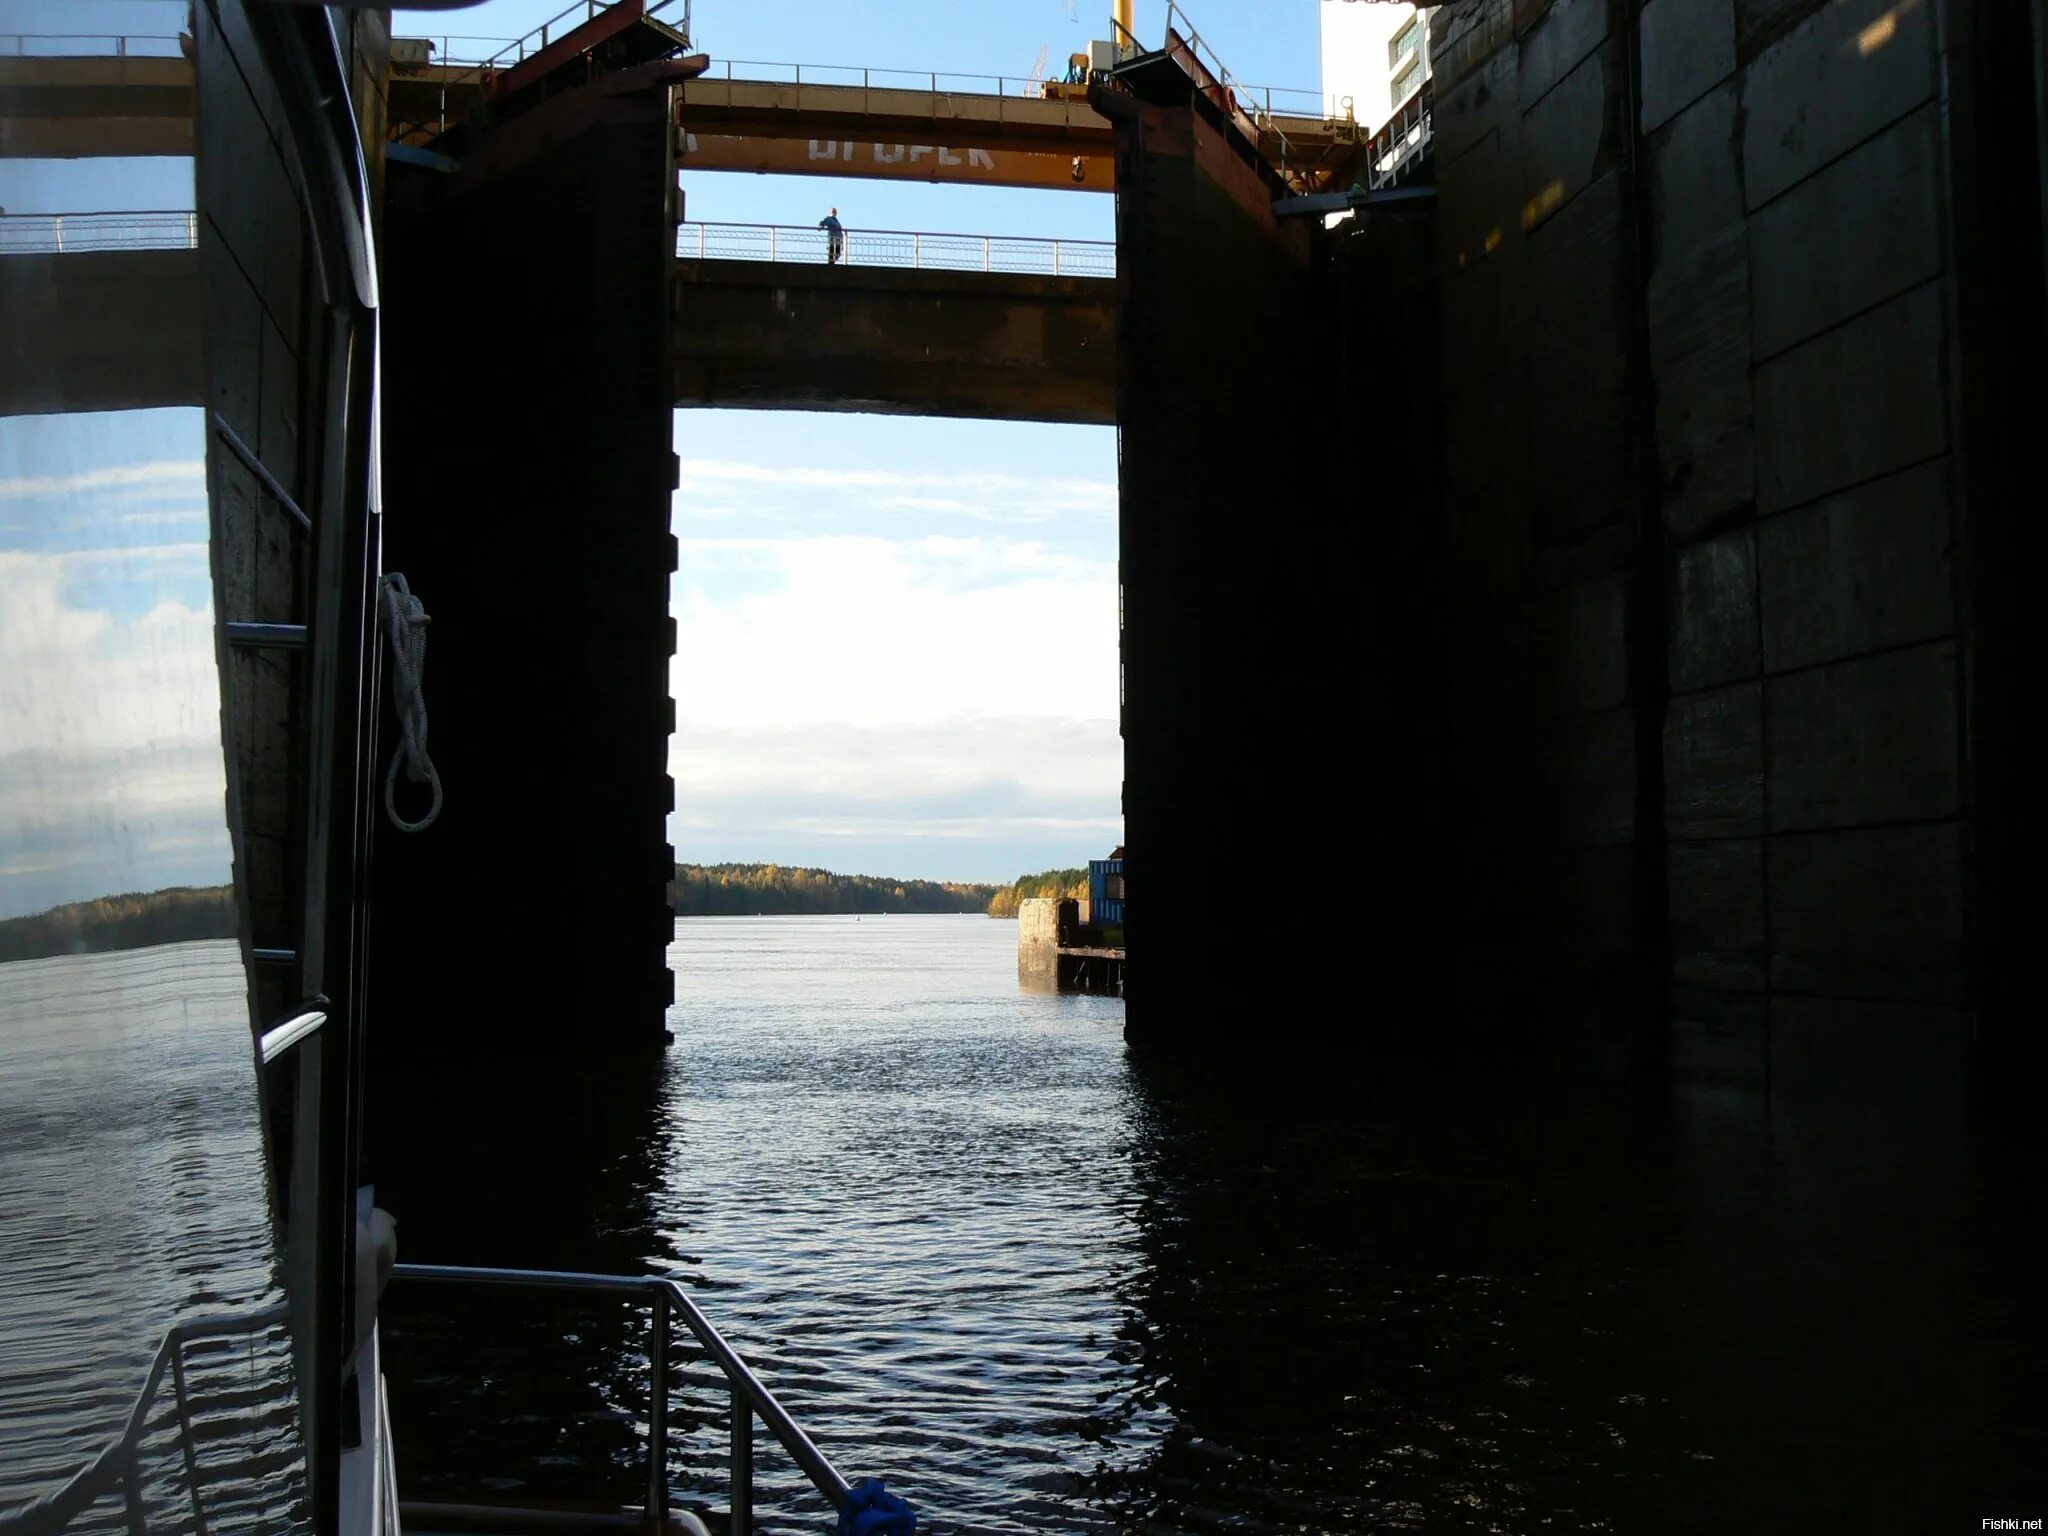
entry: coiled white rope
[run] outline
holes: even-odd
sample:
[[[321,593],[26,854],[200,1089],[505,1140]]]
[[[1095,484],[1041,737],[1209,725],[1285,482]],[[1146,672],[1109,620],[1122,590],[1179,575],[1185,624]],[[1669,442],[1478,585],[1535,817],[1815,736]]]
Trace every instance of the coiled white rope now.
[[[427,751],[428,719],[421,690],[429,616],[401,573],[388,573],[379,579],[379,593],[394,678],[394,703],[404,742],[393,754],[384,785],[384,806],[391,823],[401,831],[416,834],[434,823],[443,805],[443,787]],[[419,820],[407,820],[397,810],[395,796],[401,763],[410,781],[431,785],[431,804]]]

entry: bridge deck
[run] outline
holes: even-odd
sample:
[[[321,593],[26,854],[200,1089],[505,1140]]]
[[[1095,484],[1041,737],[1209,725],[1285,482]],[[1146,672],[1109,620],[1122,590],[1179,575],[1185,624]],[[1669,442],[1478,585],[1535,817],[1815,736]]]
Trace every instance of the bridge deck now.
[[[809,262],[682,258],[675,264],[674,397],[676,405],[843,411],[1113,425],[1116,389],[1115,283],[1111,279],[1023,273],[825,265]]]
[[[176,53],[176,39],[150,39],[170,50],[167,56],[116,54],[97,56],[0,56],[0,157],[180,156],[193,154],[196,93],[192,63]]]

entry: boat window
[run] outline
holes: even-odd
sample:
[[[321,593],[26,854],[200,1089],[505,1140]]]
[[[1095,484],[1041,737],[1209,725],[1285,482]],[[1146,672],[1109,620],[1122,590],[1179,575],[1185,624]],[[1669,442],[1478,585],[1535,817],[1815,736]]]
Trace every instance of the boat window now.
[[[212,538],[193,119],[194,71],[183,5],[141,3],[92,11],[134,29],[129,35],[59,35],[71,7],[27,6],[44,31],[0,38],[0,443],[0,1254],[0,1362],[34,1361],[33,1375],[0,1394],[0,1513],[52,1492],[120,1435],[174,1324],[238,1311],[256,1320],[231,1340],[193,1340],[177,1359],[189,1409],[231,1399],[248,1451],[212,1446],[197,1478],[213,1527],[234,1514],[255,1528],[292,1529],[302,1495],[290,1476],[238,1477],[237,1465],[289,1446],[292,1386],[263,1139],[244,939],[237,916],[219,660],[221,567]],[[146,1513],[191,1518],[179,1433],[186,1422],[167,1372],[156,1389],[139,1465]],[[125,1495],[110,1492],[76,1523],[105,1526]]]

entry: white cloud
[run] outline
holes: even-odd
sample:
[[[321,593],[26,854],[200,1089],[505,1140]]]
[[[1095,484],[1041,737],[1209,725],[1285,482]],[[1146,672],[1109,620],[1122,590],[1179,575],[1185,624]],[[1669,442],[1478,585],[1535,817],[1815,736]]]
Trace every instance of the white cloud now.
[[[178,482],[204,481],[205,467],[202,459],[159,460],[58,475],[26,476],[0,479],[0,500],[69,496],[116,487],[152,486],[170,489]]]
[[[0,914],[37,909],[58,901],[204,876],[224,879],[227,857],[218,687],[211,612],[165,597],[133,617],[73,605],[66,596],[80,571],[146,602],[169,582],[189,590],[187,567],[196,557],[202,574],[206,545],[151,545],[53,556],[0,551]]]
[[[142,567],[178,566],[203,572],[207,570],[209,545],[204,541],[180,542],[106,547],[66,551],[46,558],[61,562],[68,570],[84,567],[115,565]],[[160,572],[143,572],[142,579],[158,579]]]
[[[843,467],[772,465],[738,460],[684,459],[678,501],[687,510],[700,492],[730,497],[739,486],[759,491],[827,492],[839,512],[847,501],[908,511],[936,512],[998,522],[1041,522],[1069,515],[1113,519],[1118,507],[1115,481],[1085,477],[1025,476],[996,472],[913,472]]]
[[[678,654],[671,675],[680,721],[700,726],[762,728],[799,722],[912,723],[981,715],[1114,719],[1117,713],[1116,586],[1113,564],[1066,555],[1034,542],[1003,539],[822,537],[784,540],[684,540],[677,602]],[[748,594],[719,601],[705,579],[725,562],[755,578]]]
[[[1086,816],[1106,798],[1113,806],[1121,777],[1121,744],[1114,718],[964,715],[921,722],[838,723],[808,722],[780,726],[718,728],[680,721],[672,743],[671,768],[678,782],[678,814],[699,821],[713,801],[779,808],[787,814],[874,817],[914,804],[923,817],[1009,818]]]
[[[118,620],[105,610],[73,608],[63,596],[77,567],[127,566],[136,582],[149,583],[160,569],[196,563],[204,571],[205,545],[144,546],[52,556],[0,551],[0,719],[5,721],[0,750],[101,753],[144,748],[163,742],[218,736],[218,691],[211,613],[161,599],[134,620]]]
[[[992,874],[1037,848],[1057,862],[1121,838],[1115,568],[1029,539],[936,536],[904,541],[852,536],[786,539],[700,538],[682,541],[677,656],[671,673],[678,718],[670,768],[678,781],[674,833],[682,858],[709,847],[733,856],[813,857],[883,873]],[[738,596],[717,597],[720,575],[737,575]],[[926,857],[913,856],[917,845],[943,845]]]

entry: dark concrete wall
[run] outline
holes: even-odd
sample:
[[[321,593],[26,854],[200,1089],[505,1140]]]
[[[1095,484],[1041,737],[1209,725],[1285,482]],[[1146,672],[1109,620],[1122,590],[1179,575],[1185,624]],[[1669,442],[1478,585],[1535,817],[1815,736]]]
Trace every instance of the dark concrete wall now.
[[[422,1088],[442,1061],[497,1056],[530,1062],[535,1049],[626,1050],[659,1045],[671,996],[667,744],[674,717],[666,677],[674,642],[666,591],[676,554],[668,520],[674,483],[668,318],[674,176],[663,89],[607,93],[602,82],[539,106],[470,149],[460,178],[393,169],[387,218],[384,398],[386,569],[404,572],[432,617],[425,680],[433,756],[447,790],[442,818],[423,835],[380,831],[374,909],[380,1086]]]
[[[1665,983],[1676,1047],[1691,1061],[1759,1086],[1912,1075],[1937,1098],[1960,1090],[1983,967],[1973,961],[1974,849],[2006,834],[1973,803],[1972,735],[2011,706],[1974,684],[1976,657],[2013,629],[1966,562],[1974,527],[1958,383],[2000,340],[1960,329],[1956,264],[1985,211],[1956,190],[1965,153],[1940,102],[1946,88],[1968,105],[1970,52],[1942,55],[1938,5],[1849,0],[1553,0],[1458,0],[1434,14],[1446,517],[1456,626],[1454,716],[1468,922],[1516,972],[1654,1006]]]
[[[1266,211],[1271,191],[1233,160],[1225,139],[1189,109],[1129,103],[1119,132],[1117,202],[1124,802],[1130,880],[1128,1021],[1131,1038],[1166,1042],[1245,1031],[1259,1006],[1288,1007],[1300,957],[1352,940],[1327,902],[1298,900],[1319,869],[1350,866],[1360,822],[1350,807],[1365,700],[1356,666],[1354,587],[1366,542],[1362,517],[1331,498],[1334,352],[1327,323],[1308,324],[1318,298],[1305,227],[1276,228]],[[1261,931],[1285,935],[1286,946],[1259,944]]]
[[[677,262],[675,284],[675,401],[680,405],[832,410],[1110,424],[1115,418],[1114,284],[1104,279],[685,259]]]
[[[1509,1005],[1562,989],[1577,1007],[1640,1020],[1661,984],[1661,759],[1654,725],[1662,702],[1660,527],[1651,516],[1647,362],[1641,333],[1639,203],[1632,186],[1625,46],[1602,1],[1571,0],[1516,37],[1509,7],[1455,5],[1435,15],[1432,36],[1439,69],[1435,125],[1439,188],[1437,263],[1442,296],[1441,415],[1451,660],[1450,723],[1458,941]]]

